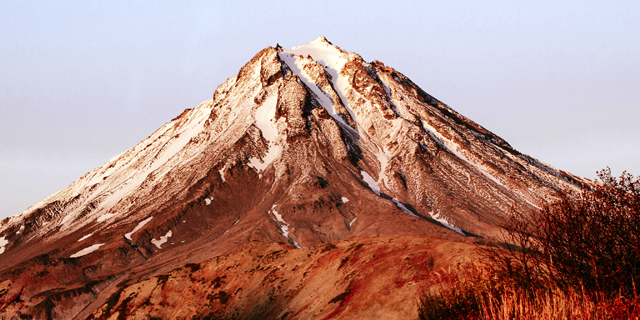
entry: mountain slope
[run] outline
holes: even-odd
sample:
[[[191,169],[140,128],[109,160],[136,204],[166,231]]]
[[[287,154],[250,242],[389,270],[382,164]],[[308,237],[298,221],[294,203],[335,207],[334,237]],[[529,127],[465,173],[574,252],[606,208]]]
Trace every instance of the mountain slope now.
[[[278,244],[250,243],[225,255],[203,263],[187,265],[168,274],[149,279],[121,289],[91,315],[88,319],[105,319],[125,315],[130,319],[146,319],[150,317],[187,318],[268,319],[417,319],[417,296],[447,276],[440,268],[465,263],[476,258],[473,245],[426,237],[398,237],[376,238],[355,238],[296,251]]]
[[[278,243],[302,249],[355,236],[427,236],[469,242],[475,237],[497,237],[501,221],[514,210],[525,214],[542,205],[545,199],[561,189],[589,182],[551,167],[516,151],[507,142],[427,94],[402,74],[378,61],[368,63],[355,53],[347,53],[321,37],[306,45],[285,49],[278,46],[263,49],[235,75],[217,88],[212,99],[186,111],[131,149],[78,179],[66,188],[0,224],[0,280],[0,285],[13,283],[23,288],[0,291],[0,310],[6,314],[20,310],[65,310],[64,304],[74,305],[74,311],[99,307],[121,285],[227,253],[251,241]],[[19,277],[20,270],[39,270],[48,274],[28,273],[28,279]]]

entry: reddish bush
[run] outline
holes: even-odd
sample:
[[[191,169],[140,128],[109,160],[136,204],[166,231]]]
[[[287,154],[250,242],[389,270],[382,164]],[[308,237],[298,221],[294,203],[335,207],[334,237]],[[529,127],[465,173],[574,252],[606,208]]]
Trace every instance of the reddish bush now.
[[[637,317],[640,313],[640,301],[637,288],[640,278],[640,180],[625,172],[618,178],[612,177],[610,170],[606,169],[598,173],[601,182],[591,186],[585,186],[578,192],[565,191],[560,193],[556,201],[546,206],[535,216],[525,216],[514,214],[505,228],[508,243],[488,248],[486,269],[481,273],[468,273],[465,280],[460,280],[436,295],[425,295],[421,298],[420,319],[442,318],[447,319],[475,318],[482,319],[548,319],[565,318],[598,319],[603,318],[624,319]],[[577,310],[582,310],[580,315],[574,314]]]
[[[610,296],[621,292],[626,295],[635,295],[640,272],[640,181],[625,173],[618,179],[611,177],[609,169],[599,173],[602,184],[590,189],[585,189],[575,198],[564,195],[558,203],[545,208],[537,225],[536,236],[539,240],[545,261],[554,280],[562,285],[583,286],[589,291],[601,292]]]
[[[611,296],[621,294],[634,297],[637,292],[635,286],[640,277],[640,180],[625,172],[618,178],[612,177],[609,168],[598,173],[601,182],[594,186],[582,188],[581,192],[560,192],[558,200],[542,209],[538,215],[530,218],[515,216],[505,228],[513,245],[509,246],[506,251],[493,250],[490,256],[501,274],[517,280],[524,288],[530,288],[543,286],[550,281],[561,288],[568,287]]]

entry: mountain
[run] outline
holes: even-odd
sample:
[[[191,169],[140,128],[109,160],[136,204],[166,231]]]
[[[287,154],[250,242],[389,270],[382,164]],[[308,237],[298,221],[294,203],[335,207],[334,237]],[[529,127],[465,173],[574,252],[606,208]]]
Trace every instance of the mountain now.
[[[562,171],[516,151],[506,141],[436,100],[399,72],[378,61],[368,62],[321,37],[305,45],[284,49],[279,46],[263,49],[241,68],[238,74],[219,86],[210,100],[187,110],[128,151],[112,159],[26,211],[0,222],[0,314],[72,319],[84,319],[128,286],[189,264],[198,264],[213,258],[263,247],[252,244],[256,241],[303,252],[350,239],[414,237],[436,238],[458,243],[473,242],[478,238],[499,239],[500,225],[509,214],[534,212],[559,190],[574,188],[589,181]]]

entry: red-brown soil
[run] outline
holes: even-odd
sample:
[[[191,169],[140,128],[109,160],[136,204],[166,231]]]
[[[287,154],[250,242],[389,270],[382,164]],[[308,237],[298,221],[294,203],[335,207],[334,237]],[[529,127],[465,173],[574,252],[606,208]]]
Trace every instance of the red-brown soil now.
[[[281,244],[253,242],[243,246],[226,255],[197,264],[191,264],[174,270],[166,275],[156,276],[121,289],[93,314],[89,319],[147,319],[156,317],[164,319],[411,319],[417,317],[417,300],[420,294],[434,285],[454,266],[467,263],[476,258],[475,247],[470,244],[427,237],[377,237],[373,238],[355,238],[304,249],[295,249]]]

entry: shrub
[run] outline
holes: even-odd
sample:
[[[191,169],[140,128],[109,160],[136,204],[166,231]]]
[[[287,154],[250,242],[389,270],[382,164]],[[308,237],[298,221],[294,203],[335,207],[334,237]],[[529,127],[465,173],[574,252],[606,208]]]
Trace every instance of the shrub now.
[[[525,289],[540,288],[545,286],[550,282],[561,288],[572,288],[600,294],[610,297],[620,293],[629,296],[635,296],[637,292],[635,285],[640,278],[640,180],[625,172],[618,178],[612,177],[610,170],[606,169],[598,173],[601,182],[592,187],[583,187],[580,192],[565,191],[560,193],[557,201],[544,207],[537,216],[529,217],[514,215],[505,229],[512,245],[507,246],[506,250],[491,250],[489,257],[495,267],[497,272],[516,281]]]
[[[612,177],[610,169],[597,173],[601,181],[591,186],[584,186],[579,192],[571,191],[560,192],[556,201],[546,206],[533,216],[513,215],[505,227],[507,243],[485,249],[487,259],[484,264],[465,272],[435,295],[423,295],[420,301],[420,319],[621,319],[638,318],[640,314],[640,300],[636,286],[640,277],[640,180],[625,172],[618,178]]]
[[[586,290],[602,293],[611,296],[621,292],[626,295],[635,295],[640,273],[640,181],[625,173],[618,179],[611,177],[610,170],[606,169],[598,174],[603,183],[589,189],[585,189],[576,197],[570,197],[563,193],[560,201],[545,208],[542,212],[535,235],[539,240],[544,260],[551,272],[551,276],[559,285],[584,286]]]

